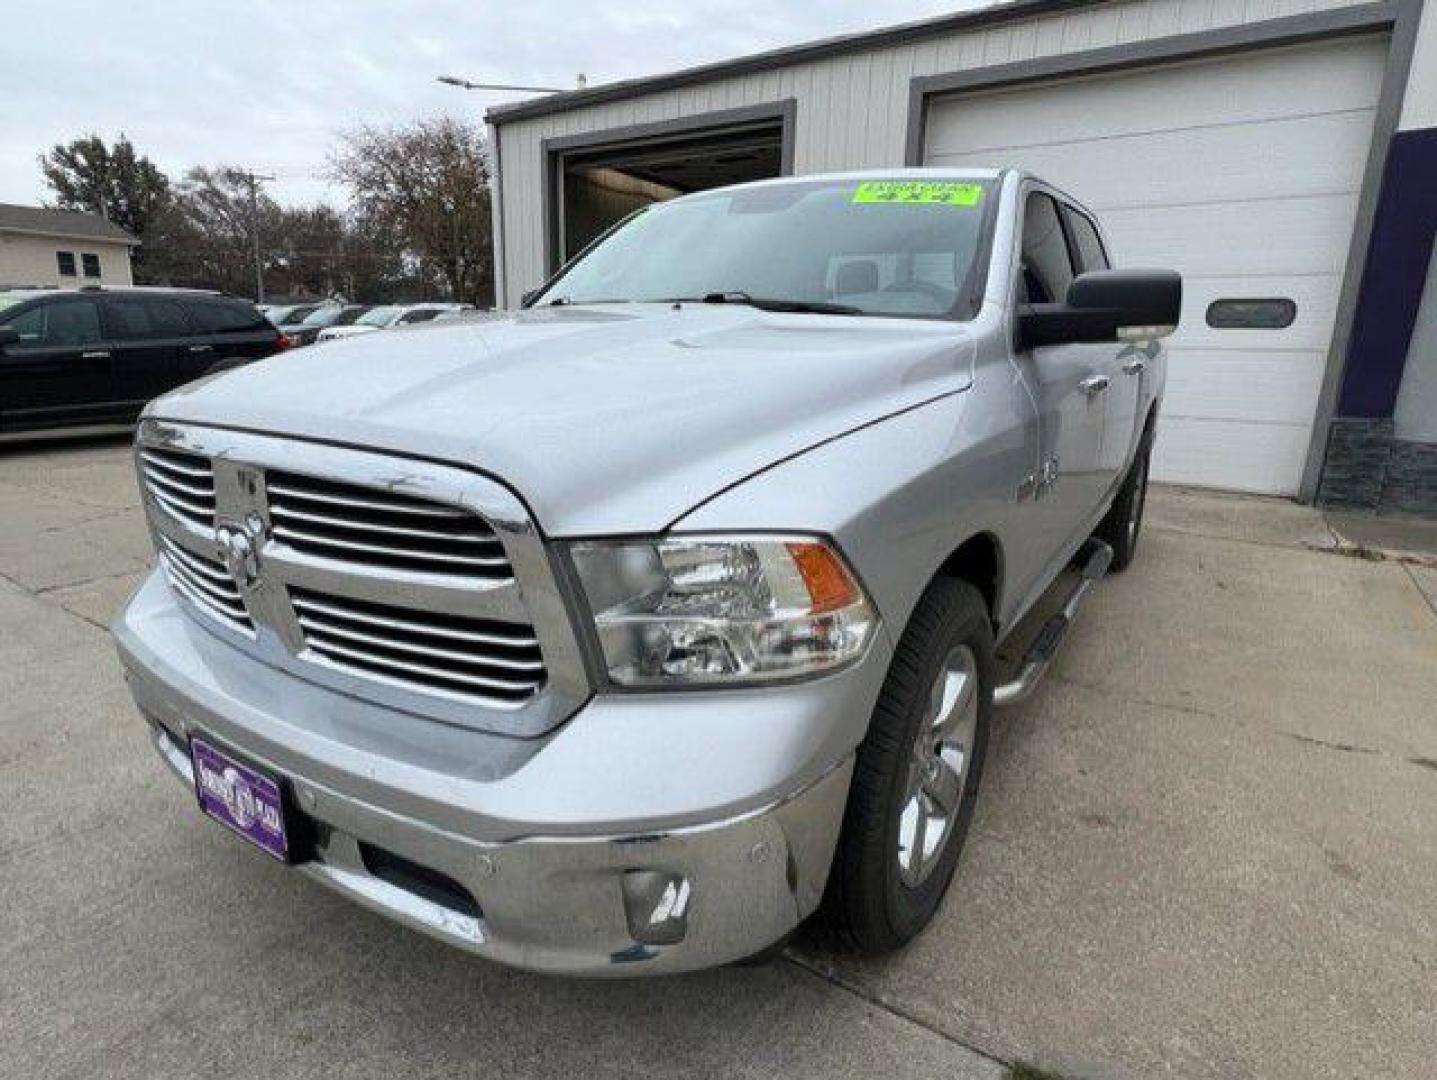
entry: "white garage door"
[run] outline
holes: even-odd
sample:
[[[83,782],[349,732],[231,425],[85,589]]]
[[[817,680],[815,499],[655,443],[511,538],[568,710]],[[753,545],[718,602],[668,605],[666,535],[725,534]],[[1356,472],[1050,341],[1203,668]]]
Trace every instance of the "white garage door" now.
[[[1387,47],[1385,37],[1270,50],[1227,58],[938,99],[930,103],[925,152],[930,165],[1020,165],[1050,181],[1100,213],[1117,266],[1171,267],[1186,279],[1182,326],[1174,338],[1154,473],[1163,480],[1239,490],[1292,494],[1298,487],[1315,413],[1373,125]],[[1286,329],[1213,329],[1204,318],[1211,301],[1231,298],[1288,299],[1296,304],[1296,319]]]

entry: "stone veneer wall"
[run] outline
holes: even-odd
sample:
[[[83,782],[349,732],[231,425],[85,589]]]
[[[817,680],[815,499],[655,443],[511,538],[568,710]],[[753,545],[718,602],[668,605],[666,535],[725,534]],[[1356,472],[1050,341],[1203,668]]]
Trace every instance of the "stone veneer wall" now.
[[[1336,509],[1412,514],[1437,518],[1437,444],[1407,441],[1395,438],[1391,419],[1335,419],[1330,426],[1326,460],[1316,500],[1319,505]]]

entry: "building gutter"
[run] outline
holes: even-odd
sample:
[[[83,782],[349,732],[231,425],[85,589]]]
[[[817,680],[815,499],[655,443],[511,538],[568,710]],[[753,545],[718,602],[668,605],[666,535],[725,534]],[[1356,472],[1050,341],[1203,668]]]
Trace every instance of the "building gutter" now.
[[[99,236],[91,234],[70,233],[27,229],[0,225],[0,235],[7,235],[11,234],[49,239],[59,239],[98,244],[108,244],[117,246],[136,247],[140,246],[140,241],[132,237]]]

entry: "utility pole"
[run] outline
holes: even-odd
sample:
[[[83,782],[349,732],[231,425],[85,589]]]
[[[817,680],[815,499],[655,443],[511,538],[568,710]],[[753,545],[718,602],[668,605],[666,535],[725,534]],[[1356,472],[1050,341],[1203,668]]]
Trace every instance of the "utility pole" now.
[[[248,184],[250,221],[256,286],[256,304],[264,302],[263,263],[259,228],[258,193],[259,181],[272,181],[276,177],[269,175],[257,174],[252,170],[248,170],[244,174]]]

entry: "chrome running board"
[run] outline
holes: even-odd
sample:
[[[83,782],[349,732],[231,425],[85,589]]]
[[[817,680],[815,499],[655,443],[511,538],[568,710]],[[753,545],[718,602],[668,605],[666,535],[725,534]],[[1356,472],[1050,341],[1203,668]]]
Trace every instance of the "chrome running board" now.
[[[1035,690],[1057,653],[1081,606],[1097,583],[1106,575],[1114,554],[1109,544],[1091,538],[1080,551],[1077,558],[1084,559],[1079,580],[1074,586],[1061,610],[1046,621],[1029,647],[1017,676],[1012,680],[995,688],[993,701],[995,706],[1010,706],[1026,700]]]

